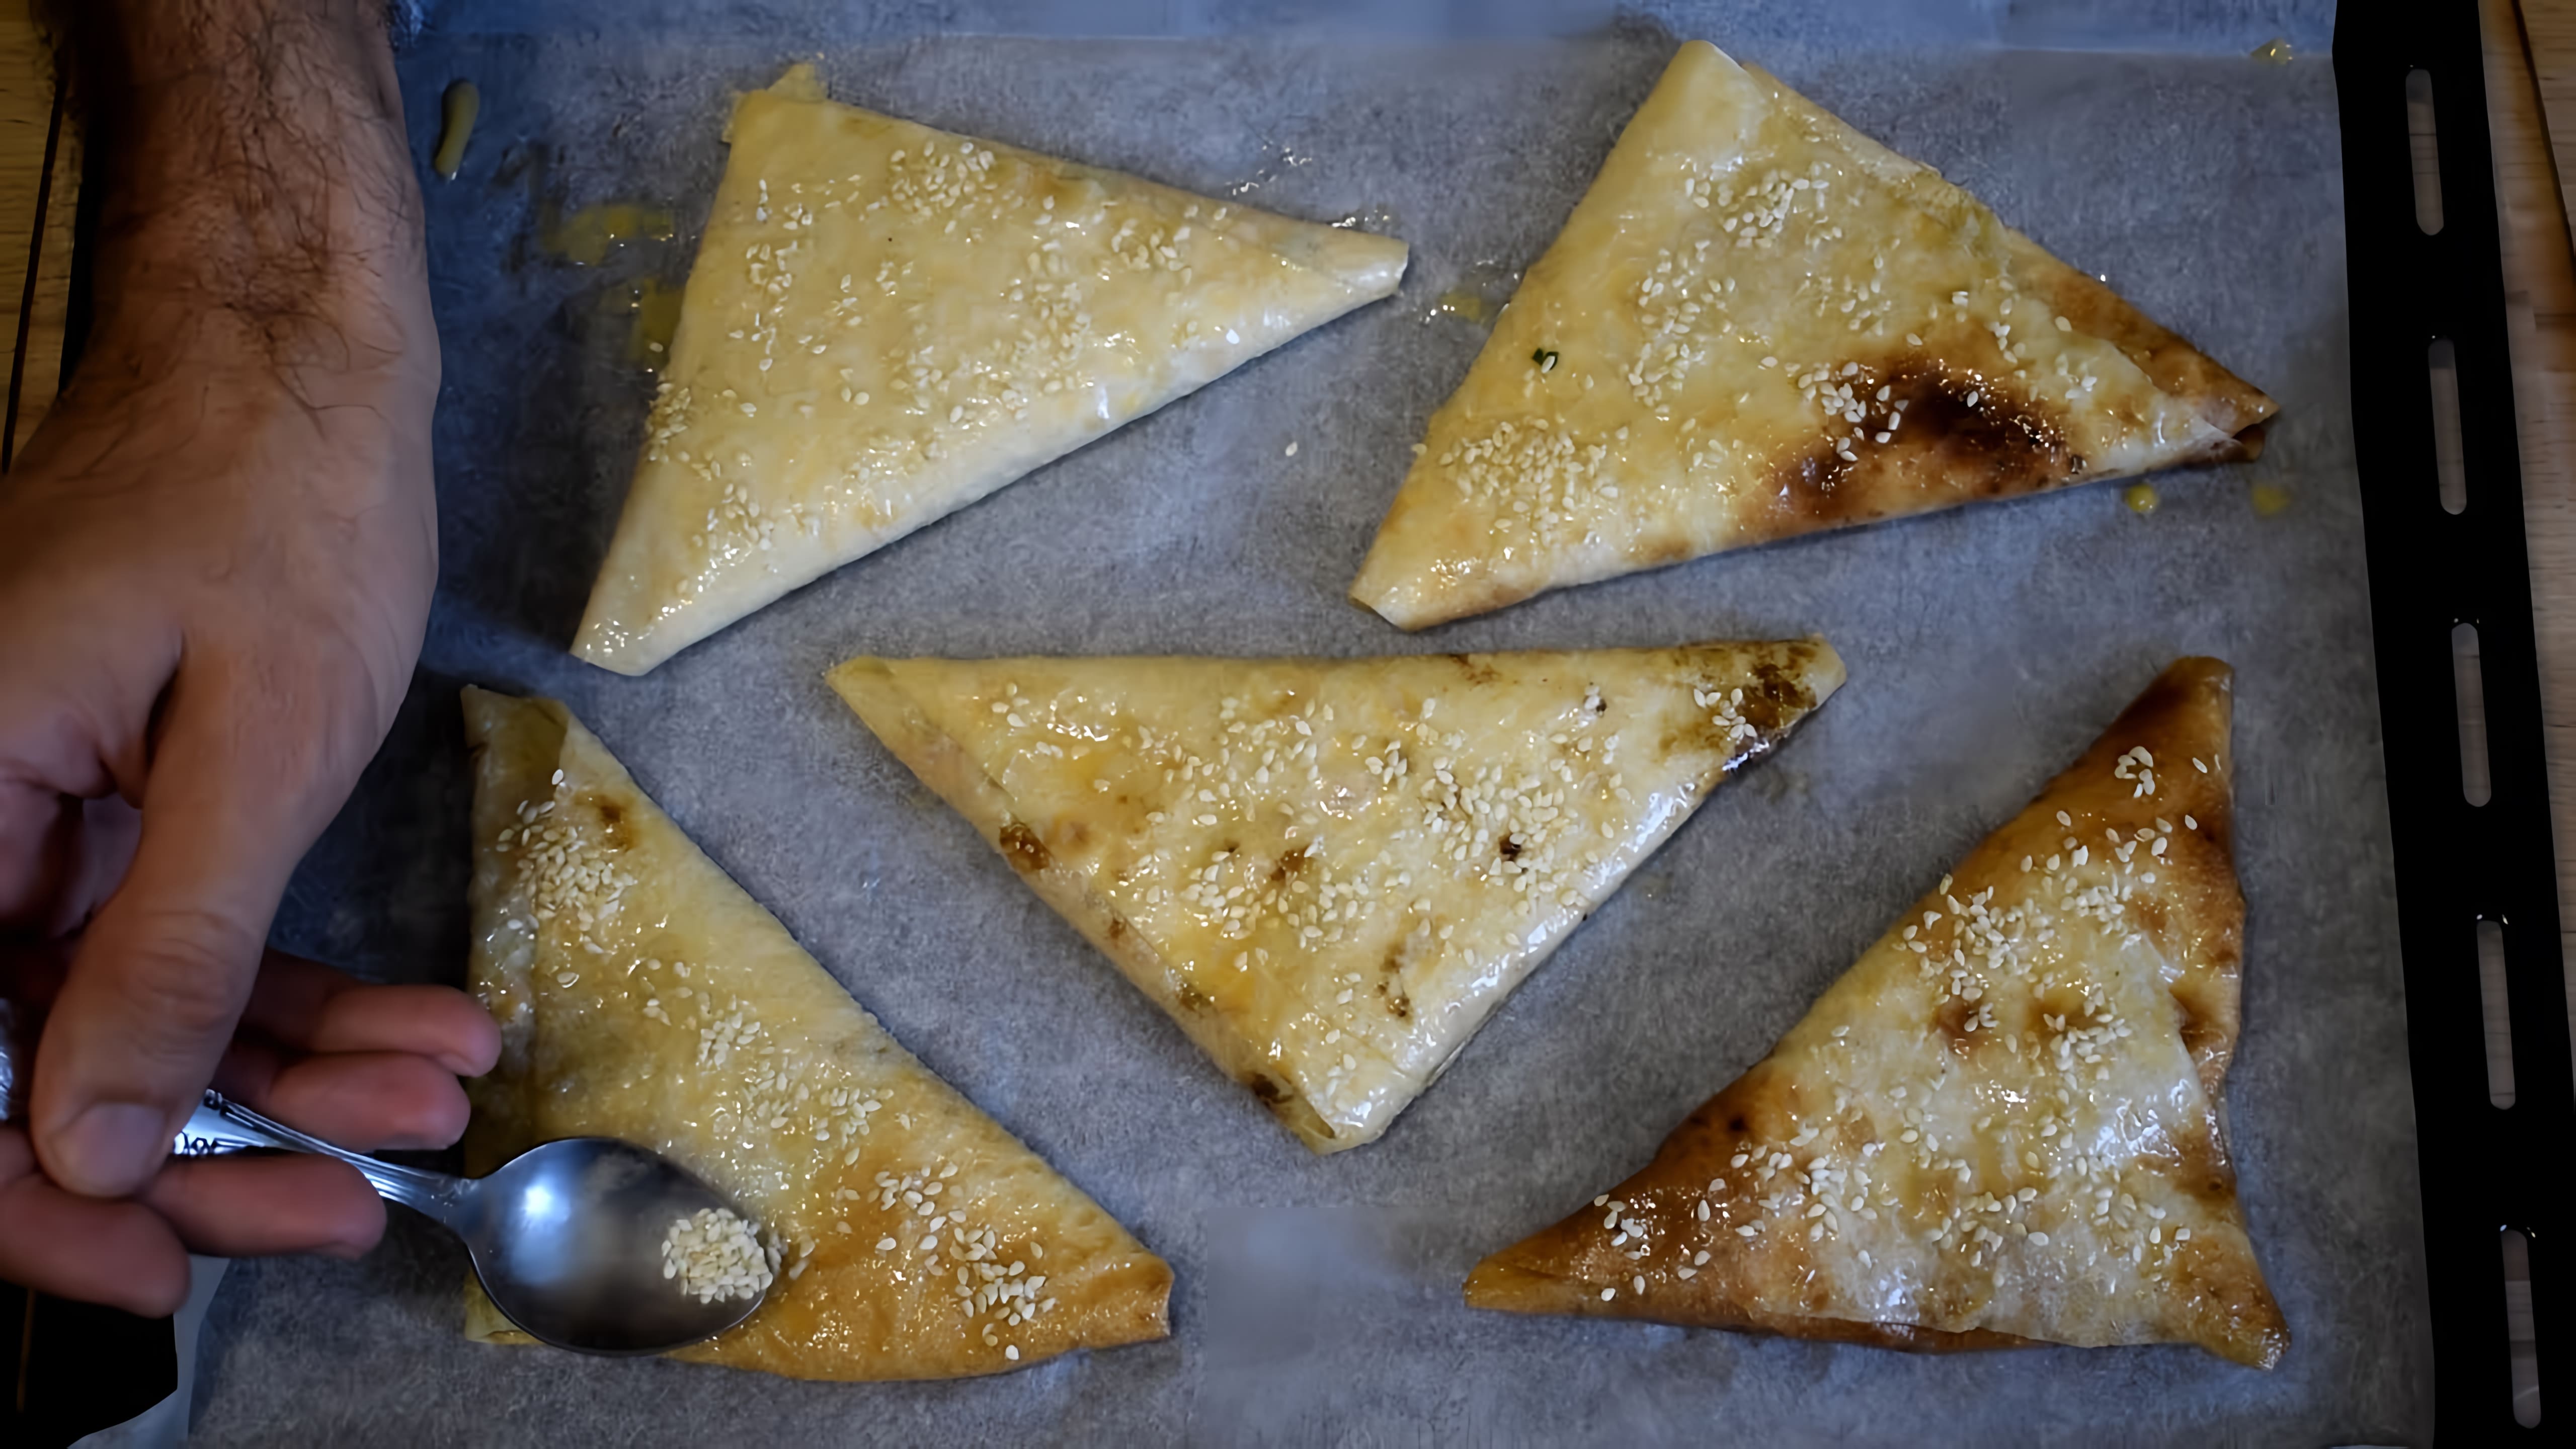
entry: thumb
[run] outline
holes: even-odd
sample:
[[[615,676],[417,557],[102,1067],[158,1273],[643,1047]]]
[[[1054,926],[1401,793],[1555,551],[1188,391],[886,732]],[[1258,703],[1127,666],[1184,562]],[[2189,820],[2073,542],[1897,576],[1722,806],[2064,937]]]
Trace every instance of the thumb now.
[[[317,827],[297,817],[312,772],[296,769],[295,725],[264,710],[235,711],[221,697],[189,699],[185,677],[172,691],[170,716],[144,789],[142,834],[131,869],[80,941],[37,1048],[29,1114],[36,1153],[48,1177],[70,1191],[100,1197],[129,1195],[150,1179],[167,1157],[175,1132],[198,1103],[230,1038],[255,980],[269,922],[289,874]]]

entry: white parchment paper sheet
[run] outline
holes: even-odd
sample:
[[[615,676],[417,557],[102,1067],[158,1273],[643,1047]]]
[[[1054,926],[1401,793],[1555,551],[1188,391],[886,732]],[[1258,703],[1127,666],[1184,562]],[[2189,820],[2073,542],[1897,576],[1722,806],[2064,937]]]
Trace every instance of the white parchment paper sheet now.
[[[421,676],[393,742],[296,883],[281,940],[385,978],[456,980],[465,952],[467,770],[453,690],[466,680],[566,697],[679,821],[923,1057],[1100,1199],[1178,1269],[1172,1340],[963,1384],[828,1386],[697,1367],[473,1346],[459,1338],[460,1251],[408,1219],[367,1261],[240,1264],[217,1303],[200,1356],[199,1434],[212,1443],[1892,1443],[2422,1443],[2430,1396],[2410,1100],[2345,366],[2346,295],[2334,92],[2322,6],[1670,6],[1620,17],[1411,4],[1309,12],[1263,3],[835,7],[546,1],[450,5],[402,58],[416,145],[425,157],[446,82],[476,80],[484,115],[460,179],[428,184],[432,266],[449,379],[437,427],[445,572]],[[1470,1314],[1457,1293],[1469,1265],[1623,1177],[1696,1104],[1754,1060],[1903,905],[2083,746],[2164,662],[2194,651],[2238,665],[2241,868],[2250,905],[2244,1036],[2227,1098],[2252,1234],[2296,1340],[2270,1375],[2179,1347],[1927,1357],[1651,1326]],[[2261,463],[2161,477],[2152,517],[2106,486],[1835,534],[1568,592],[1411,639],[1341,597],[1425,422],[1482,341],[1435,299],[1542,250],[1679,39],[1696,34],[1767,67],[1875,137],[1934,165],[2284,402]],[[1719,796],[1520,992],[1380,1144],[1326,1161],[1297,1147],[875,743],[819,678],[853,652],[1372,652],[1630,644],[1813,632],[1835,641],[1852,681],[1780,755]],[[681,279],[718,169],[728,97],[811,55],[843,99],[1321,220],[1355,215],[1416,248],[1402,296],[1313,335],[629,682],[562,654],[622,495],[652,380],[626,360],[633,283]],[[614,199],[671,206],[680,235],[578,267],[542,245],[547,213]],[[2300,52],[2286,67],[2244,56],[2278,33]],[[2287,511],[2257,514],[2257,481],[2287,489]]]

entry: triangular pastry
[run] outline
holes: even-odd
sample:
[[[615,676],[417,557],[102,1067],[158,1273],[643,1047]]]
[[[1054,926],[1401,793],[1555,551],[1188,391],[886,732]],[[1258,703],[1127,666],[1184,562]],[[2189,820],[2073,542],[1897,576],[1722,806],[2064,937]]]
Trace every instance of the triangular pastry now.
[[[633,675],[810,581],[975,500],[1315,327],[1397,289],[1407,249],[1395,240],[1314,224],[829,102],[806,66],[742,99],[733,117],[731,153],[690,278],[640,463],[573,650],[584,660]]]
[[[1371,1141],[1437,1075],[1511,990],[1737,767],[1772,748],[1843,680],[1841,660],[1820,640],[1628,650],[1327,660],[1149,659],[851,660],[830,678],[870,728],[1065,917],[1312,1150],[1329,1153]]]
[[[709,861],[561,704],[467,689],[464,708],[476,759],[471,985],[501,1023],[505,1051],[495,1072],[469,1085],[475,1110],[465,1143],[468,1171],[479,1175],[538,1142],[579,1135],[615,1136],[665,1153],[736,1197],[764,1226],[775,1276],[767,1302],[741,1326],[678,1356],[809,1379],[940,1378],[1002,1371],[1072,1351],[1163,1337],[1171,1271],[1094,1203],[898,1045],[764,910]],[[468,1331],[480,1338],[524,1341],[475,1289]]]
[[[1687,1119],[1646,1168],[1559,1224],[1478,1264],[1465,1288],[1469,1305],[1515,1311],[1629,1317],[1920,1349],[2187,1342],[2251,1366],[2277,1363],[2289,1336],[2255,1260],[2238,1203],[2218,1104],[2237,1029],[2243,906],[2231,861],[2230,671],[2217,660],[2186,658],[2169,668],[2072,767],[1904,915],[1762,1060]]]
[[[1550,249],[1529,271],[1458,391],[1436,414],[1351,593],[1400,627],[1418,628],[1501,607],[1537,593],[1801,533],[2198,461],[2251,456],[2276,405],[2089,277],[2060,262],[1933,171],[1888,151],[1761,72],[1697,41],[1681,48]]]

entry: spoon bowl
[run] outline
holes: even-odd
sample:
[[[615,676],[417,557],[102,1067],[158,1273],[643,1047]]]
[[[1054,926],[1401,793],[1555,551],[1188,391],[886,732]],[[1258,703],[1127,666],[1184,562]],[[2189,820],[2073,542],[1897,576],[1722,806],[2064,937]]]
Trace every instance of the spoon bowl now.
[[[668,1159],[629,1142],[597,1137],[557,1140],[525,1151],[482,1179],[460,1178],[386,1162],[336,1148],[209,1091],[175,1145],[182,1155],[204,1155],[250,1148],[279,1148],[331,1156],[356,1167],[384,1195],[438,1221],[462,1238],[487,1297],[515,1326],[547,1344],[587,1353],[617,1355],[661,1353],[715,1336],[742,1322],[764,1302],[765,1290],[734,1281],[732,1296],[703,1296],[665,1250],[674,1229],[702,1212],[732,1215],[745,1233],[756,1233],[758,1223],[722,1192]]]
[[[575,1138],[546,1143],[523,1153],[475,1184],[476,1211],[458,1227],[486,1295],[515,1326],[549,1344],[599,1354],[652,1354],[714,1336],[740,1323],[760,1304],[761,1296],[703,1299],[666,1272],[664,1245],[672,1225],[703,1211],[740,1214],[728,1197],[663,1157],[614,1138]]]

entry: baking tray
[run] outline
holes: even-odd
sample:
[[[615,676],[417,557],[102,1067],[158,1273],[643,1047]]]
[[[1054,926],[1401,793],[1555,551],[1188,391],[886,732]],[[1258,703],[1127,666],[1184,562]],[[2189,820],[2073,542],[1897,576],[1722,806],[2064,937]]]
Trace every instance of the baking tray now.
[[[237,1264],[200,1349],[196,1432],[210,1442],[987,1442],[1015,1438],[1217,1443],[2430,1442],[2437,1359],[2416,1113],[2449,1110],[2411,1073],[2391,812],[2419,760],[2452,760],[2382,716],[2392,634],[2372,632],[2381,532],[2366,534],[2347,361],[2364,355],[2350,319],[2339,96],[2324,5],[1659,5],[1623,9],[1230,3],[820,6],[452,3],[400,59],[416,146],[425,158],[445,84],[475,79],[484,115],[462,176],[428,184],[430,257],[448,373],[437,424],[444,566],[421,674],[387,748],[289,892],[280,941],[384,979],[456,980],[465,955],[468,773],[453,691],[466,680],[567,698],[679,821],[918,1053],[1116,1213],[1178,1270],[1173,1339],[969,1383],[851,1386],[468,1344],[459,1337],[461,1253],[408,1219],[366,1261]],[[2174,1347],[1927,1357],[1647,1325],[1470,1314],[1457,1296],[1467,1266],[1631,1171],[1688,1110],[1754,1060],[1914,895],[2061,766],[2172,656],[2199,651],[2238,665],[2239,859],[2249,903],[2244,1035],[2227,1094],[2243,1203],[2295,1343],[2268,1375]],[[1813,632],[1835,640],[1852,682],[1784,751],[1713,801],[1520,991],[1380,1144],[1326,1161],[1297,1148],[881,749],[819,678],[849,653],[1368,652],[1637,644]],[[2164,476],[2152,516],[2099,487],[1808,539],[1584,589],[1408,638],[1341,597],[1423,425],[1483,339],[1437,304],[1536,258],[1681,37],[1706,36],[1955,180],[2282,400],[2262,461]],[[563,654],[622,495],[652,383],[633,350],[638,288],[678,284],[719,169],[730,95],[813,57],[842,99],[1315,219],[1354,218],[1415,246],[1402,295],[1317,333],[691,650],[639,681],[600,674]],[[567,259],[564,224],[604,201],[668,208],[674,234]],[[2246,52],[2279,36],[2296,59],[2265,65]]]
[[[2576,1386],[2550,1315],[2571,1214],[2560,1173],[2576,1130],[2576,1106],[2535,638],[2482,52],[2474,6],[2421,17],[2368,7],[2344,15],[2335,50],[2347,154],[2347,244],[2355,308],[2353,378],[2396,862],[2417,1115],[2442,1127],[2422,1134],[2419,1148],[2441,1433],[2458,1442],[2533,1439],[2552,1402],[2564,1419]],[[2457,494],[2441,480],[2439,430],[2426,376],[2437,346],[2456,355]],[[2432,132],[2437,200],[2427,208],[2422,162],[2411,159],[2416,130]],[[2519,1289],[2507,1282],[2509,1234],[2528,1254]],[[2482,987],[2482,930],[2500,959]],[[2518,1344],[2509,1330],[2517,1291],[2528,1318]],[[2558,1352],[2528,1361],[2538,1342]]]

